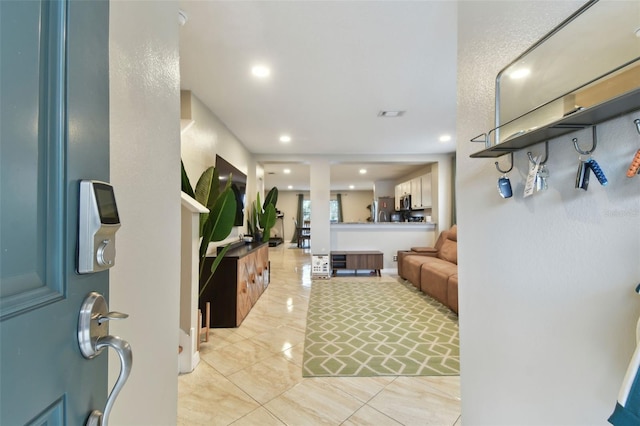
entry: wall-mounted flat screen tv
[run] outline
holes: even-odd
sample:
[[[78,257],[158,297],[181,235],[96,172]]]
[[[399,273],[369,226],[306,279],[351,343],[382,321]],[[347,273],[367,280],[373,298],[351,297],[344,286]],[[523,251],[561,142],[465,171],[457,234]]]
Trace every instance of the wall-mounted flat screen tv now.
[[[231,176],[232,182],[231,189],[232,187],[236,200],[236,212],[234,226],[242,226],[244,222],[244,207],[246,195],[246,190],[247,176],[223,158],[218,155],[216,155],[215,167],[219,175],[221,190],[225,187],[230,176]]]

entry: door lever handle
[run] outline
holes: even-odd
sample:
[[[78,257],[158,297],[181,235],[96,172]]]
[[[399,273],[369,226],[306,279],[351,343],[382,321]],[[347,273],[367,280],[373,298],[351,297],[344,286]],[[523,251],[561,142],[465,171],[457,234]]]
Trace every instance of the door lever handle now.
[[[120,391],[123,387],[129,376],[131,371],[133,359],[131,347],[128,342],[116,336],[107,335],[98,339],[96,347],[99,351],[105,348],[111,348],[115,350],[118,355],[120,362],[120,372],[117,380],[107,399],[104,411],[94,410],[90,415],[85,426],[108,426],[109,418],[112,409],[116,399]]]
[[[124,319],[129,315],[118,312],[109,312],[105,298],[97,292],[91,292],[86,297],[81,307],[78,322],[78,339],[81,352],[85,358],[91,359],[97,356],[106,348],[110,348],[116,351],[120,361],[121,369],[117,380],[107,399],[104,411],[94,410],[87,419],[86,426],[108,426],[109,417],[116,398],[130,375],[133,359],[131,347],[128,342],[116,336],[109,335],[108,321]]]
[[[119,320],[128,318],[129,316],[128,314],[117,312],[109,312],[106,314],[98,314],[96,319],[99,325],[107,321],[114,320]]]

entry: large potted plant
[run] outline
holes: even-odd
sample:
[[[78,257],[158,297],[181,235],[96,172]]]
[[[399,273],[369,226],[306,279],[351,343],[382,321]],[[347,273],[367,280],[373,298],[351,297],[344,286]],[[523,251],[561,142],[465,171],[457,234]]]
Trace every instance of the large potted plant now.
[[[248,224],[249,233],[253,236],[255,241],[269,242],[270,232],[276,222],[277,215],[275,206],[277,202],[278,195],[278,191],[277,187],[273,187],[266,196],[263,204],[261,204],[260,195],[258,192],[255,200],[253,202],[249,213]]]
[[[197,183],[194,191],[188,179],[182,161],[182,191],[190,196],[209,209],[209,213],[200,215],[200,230],[201,242],[199,250],[199,270],[200,284],[199,295],[201,296],[212,277],[219,264],[232,244],[227,244],[216,256],[209,271],[203,271],[208,247],[211,242],[220,242],[229,236],[234,225],[236,206],[235,194],[231,188],[231,177],[227,182],[226,186],[220,191],[220,180],[217,170],[213,166],[204,171]],[[203,278],[207,276],[206,280],[203,284]]]

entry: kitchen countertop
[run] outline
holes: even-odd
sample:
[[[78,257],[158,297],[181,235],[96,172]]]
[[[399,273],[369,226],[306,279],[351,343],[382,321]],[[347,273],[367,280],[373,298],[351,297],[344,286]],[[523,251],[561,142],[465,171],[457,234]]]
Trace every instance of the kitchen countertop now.
[[[345,222],[341,223],[330,223],[330,251],[350,251],[377,250],[383,252],[383,269],[395,274],[397,263],[394,259],[398,251],[407,250],[411,247],[420,246],[432,246],[435,241],[437,229],[436,223],[430,222]]]
[[[345,226],[395,226],[393,227],[402,226],[434,226],[437,224],[434,222],[339,222],[335,223],[331,223],[331,227],[338,226],[336,227]]]

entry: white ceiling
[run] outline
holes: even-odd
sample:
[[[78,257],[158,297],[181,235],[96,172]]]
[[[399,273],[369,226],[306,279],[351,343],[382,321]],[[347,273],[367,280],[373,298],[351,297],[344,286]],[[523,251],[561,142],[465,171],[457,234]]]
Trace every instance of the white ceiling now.
[[[418,169],[425,167],[423,162],[345,162],[332,165],[330,178],[332,190],[348,191],[353,190],[373,190],[373,182],[383,180],[394,180],[399,177],[406,176]],[[265,179],[265,187],[268,189],[275,186],[280,190],[290,190],[297,191],[309,189],[309,165],[300,163],[278,163],[264,163]],[[361,169],[367,170],[365,174],[360,173]],[[289,174],[285,173],[285,169],[291,170]]]
[[[214,112],[250,151],[258,155],[306,156],[343,154],[377,156],[393,161],[394,156],[450,153],[455,151],[456,67],[456,1],[183,1],[179,5],[189,18],[180,31],[181,88],[190,90]],[[365,164],[332,165],[332,187],[348,185],[351,173],[363,166],[369,170],[366,177],[354,176],[354,186],[359,182],[371,189],[372,181],[406,175],[416,164]],[[285,189],[287,185],[277,180],[279,171],[286,167],[297,171],[288,177],[290,182],[298,175],[304,176],[298,186],[308,183],[308,166],[291,164],[286,165],[271,161],[265,164],[265,186]],[[271,76],[261,80],[251,76],[251,67],[258,63],[270,66]],[[389,118],[377,117],[380,110],[405,110],[403,117]],[[293,140],[285,145],[278,140],[281,134],[289,134]],[[451,141],[443,143],[438,140],[444,133],[452,136]]]

